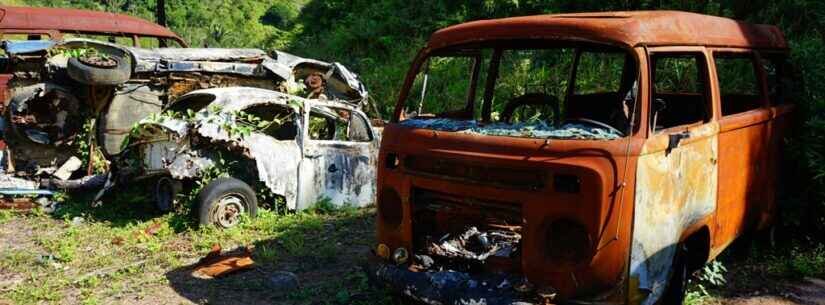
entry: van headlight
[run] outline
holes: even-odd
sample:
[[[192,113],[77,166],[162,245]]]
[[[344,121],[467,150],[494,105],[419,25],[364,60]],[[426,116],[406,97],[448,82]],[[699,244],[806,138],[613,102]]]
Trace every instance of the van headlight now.
[[[397,249],[396,249],[392,256],[395,263],[399,265],[403,264],[407,262],[409,258],[409,254],[407,250],[405,248],[401,247]]]

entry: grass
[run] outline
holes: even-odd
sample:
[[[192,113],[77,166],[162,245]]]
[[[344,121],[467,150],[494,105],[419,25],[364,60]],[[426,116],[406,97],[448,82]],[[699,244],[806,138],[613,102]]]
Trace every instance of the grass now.
[[[374,209],[331,209],[327,206],[305,212],[280,215],[268,210],[260,210],[257,219],[245,219],[238,227],[226,230],[199,228],[185,215],[156,213],[130,195],[116,198],[98,208],[91,208],[83,198],[70,198],[53,216],[40,213],[20,214],[0,210],[0,263],[0,304],[81,304],[146,303],[199,304],[203,303],[286,304],[376,304],[389,303],[388,293],[370,288],[360,266],[368,248],[374,243]],[[216,244],[227,250],[253,245],[254,269],[218,279],[204,280],[191,276],[191,267]],[[267,275],[280,270],[294,272],[302,285],[298,290],[288,292],[274,291],[269,283]]]
[[[281,215],[263,208],[256,219],[246,219],[235,229],[198,228],[189,216],[173,213],[161,214],[146,205],[139,194],[129,193],[112,199],[101,207],[91,208],[84,197],[69,198],[56,213],[49,215],[37,211],[26,214],[0,210],[0,304],[274,304],[391,304],[390,293],[369,287],[366,275],[360,269],[367,250],[374,242],[374,209],[335,208],[323,200],[306,212]],[[825,246],[789,241],[775,247],[762,243],[736,243],[719,257],[717,267],[709,268],[689,288],[686,304],[725,304],[719,300],[772,287],[780,293],[784,282],[825,276]],[[255,269],[219,279],[205,280],[191,276],[192,266],[216,244],[227,250],[252,246]],[[267,277],[274,271],[288,271],[296,274],[301,284],[299,289],[286,292],[274,290]]]
[[[776,245],[772,245],[766,241],[755,241],[745,238],[741,238],[714,261],[696,274],[696,278],[692,280],[686,297],[685,305],[720,304],[725,298],[747,295],[751,295],[755,292],[782,296],[786,293],[790,286],[807,278],[820,278],[825,277],[825,244],[812,240],[787,240]]]

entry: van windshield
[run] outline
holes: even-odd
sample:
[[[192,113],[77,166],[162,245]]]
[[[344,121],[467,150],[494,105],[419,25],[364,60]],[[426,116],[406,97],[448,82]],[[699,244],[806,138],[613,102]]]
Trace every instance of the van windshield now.
[[[493,45],[457,48],[432,53],[419,67],[415,78],[402,105],[401,124],[408,127],[497,136],[594,140],[610,140],[624,137],[631,132],[631,121],[639,118],[635,115],[638,77],[635,59],[623,50],[603,47],[535,47],[531,44],[510,43],[509,49]]]

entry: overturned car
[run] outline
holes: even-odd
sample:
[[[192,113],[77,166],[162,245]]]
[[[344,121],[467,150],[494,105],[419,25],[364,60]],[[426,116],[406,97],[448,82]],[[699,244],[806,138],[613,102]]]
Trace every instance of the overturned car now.
[[[379,142],[365,114],[355,105],[341,101],[307,99],[275,91],[248,87],[231,87],[193,91],[176,100],[164,113],[142,120],[128,140],[111,185],[125,181],[150,180],[158,208],[169,209],[182,194],[191,193],[197,200],[194,209],[201,224],[231,227],[237,224],[243,214],[255,216],[259,197],[277,197],[291,210],[304,209],[323,199],[335,205],[364,206],[373,203],[375,192],[375,161]]]

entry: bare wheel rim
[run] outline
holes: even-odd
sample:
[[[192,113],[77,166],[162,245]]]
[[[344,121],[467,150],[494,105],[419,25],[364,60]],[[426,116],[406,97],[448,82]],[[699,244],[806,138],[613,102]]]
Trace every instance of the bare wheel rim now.
[[[230,193],[224,195],[217,199],[210,214],[210,222],[224,228],[229,228],[237,225],[241,219],[241,215],[245,214],[246,204],[244,197],[240,194],[234,193]]]

